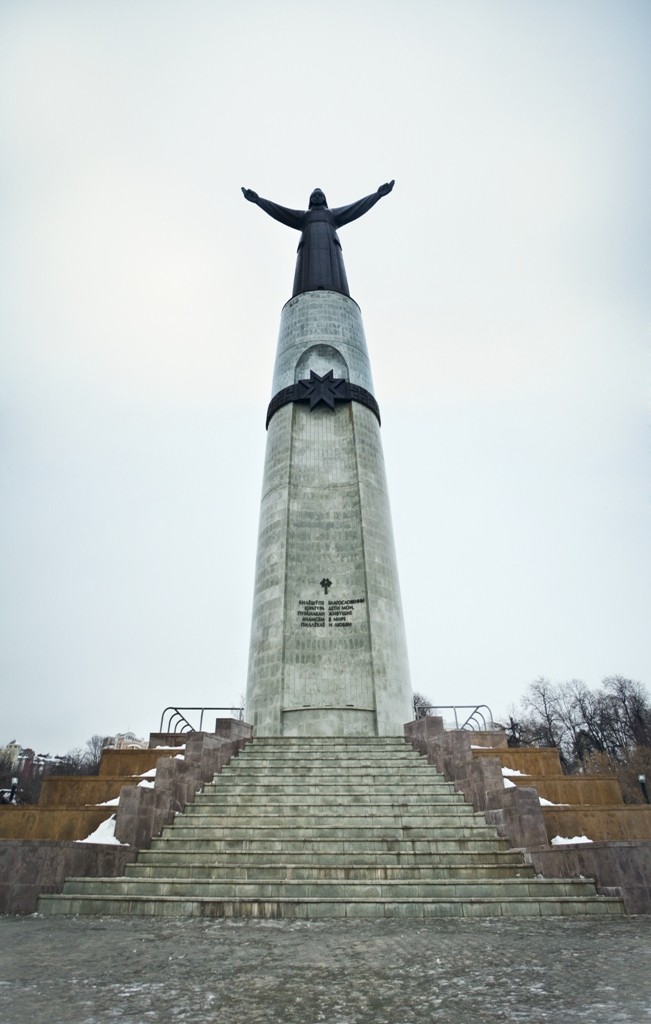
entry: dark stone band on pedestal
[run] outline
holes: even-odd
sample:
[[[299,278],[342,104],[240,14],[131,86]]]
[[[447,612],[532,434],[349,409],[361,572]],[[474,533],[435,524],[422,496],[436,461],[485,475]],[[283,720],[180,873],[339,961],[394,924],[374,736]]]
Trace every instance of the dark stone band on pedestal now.
[[[335,402],[345,402],[354,401],[370,409],[376,417],[381,426],[381,421],[378,403],[372,394],[364,388],[343,379],[335,379],[331,370],[322,377],[310,370],[310,379],[300,381],[279,391],[272,399],[268,407],[266,421],[267,430],[272,418],[279,409],[288,404],[296,402],[309,402],[311,411],[322,402],[334,411]]]

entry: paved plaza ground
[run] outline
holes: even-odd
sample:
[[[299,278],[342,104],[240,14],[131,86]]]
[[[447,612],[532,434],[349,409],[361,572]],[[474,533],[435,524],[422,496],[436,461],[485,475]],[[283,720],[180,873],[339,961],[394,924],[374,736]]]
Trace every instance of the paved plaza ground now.
[[[651,1022],[651,917],[595,920],[532,919],[491,921],[439,920],[424,924],[398,920],[301,922],[198,920],[52,919],[35,916],[28,918],[0,918],[0,1020],[5,1024],[156,1024],[180,1022],[232,1024],[413,1024],[435,1020],[444,1024],[489,1022],[636,1024]]]

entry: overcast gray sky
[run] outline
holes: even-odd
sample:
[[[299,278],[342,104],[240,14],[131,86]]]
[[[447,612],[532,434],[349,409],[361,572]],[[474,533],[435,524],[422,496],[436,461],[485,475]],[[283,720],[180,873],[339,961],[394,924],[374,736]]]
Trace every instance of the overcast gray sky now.
[[[651,6],[646,0],[438,0],[228,3],[217,0],[4,0],[0,6],[1,157],[0,318],[2,694],[0,744],[14,738],[41,751],[62,752],[98,732],[155,730],[164,706],[237,704],[245,686],[266,411],[281,307],[291,294],[296,236],[242,200],[240,185],[296,209],[319,184],[332,205],[344,205],[395,177],[393,194],[341,234],[351,293],[362,309],[380,407],[414,687],[441,704],[483,702],[502,716],[535,677],[580,678],[593,686],[614,672],[651,683],[651,579],[649,389]]]

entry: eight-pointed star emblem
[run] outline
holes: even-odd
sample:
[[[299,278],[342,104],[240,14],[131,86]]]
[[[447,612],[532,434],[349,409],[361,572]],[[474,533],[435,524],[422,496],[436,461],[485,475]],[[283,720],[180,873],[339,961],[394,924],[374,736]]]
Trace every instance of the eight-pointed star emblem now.
[[[334,373],[331,369],[321,377],[310,369],[310,379],[299,380],[298,385],[303,389],[298,400],[309,401],[311,410],[321,402],[325,403],[333,411],[335,407],[335,400],[346,401],[350,398],[347,386],[348,382],[343,378],[334,378]]]

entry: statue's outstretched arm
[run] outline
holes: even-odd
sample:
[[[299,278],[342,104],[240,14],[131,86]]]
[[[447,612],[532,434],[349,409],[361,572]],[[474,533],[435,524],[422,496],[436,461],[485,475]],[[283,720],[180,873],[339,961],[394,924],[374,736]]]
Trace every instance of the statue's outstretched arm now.
[[[392,191],[394,184],[394,180],[380,186],[376,192],[344,207],[333,209],[332,213],[334,214],[337,228],[344,225],[360,217],[367,212],[384,196],[388,194]]]
[[[261,197],[254,191],[243,187],[242,192],[244,196],[247,200],[256,204],[269,215],[276,220],[294,229],[301,230],[304,215],[304,211],[289,209]]]

